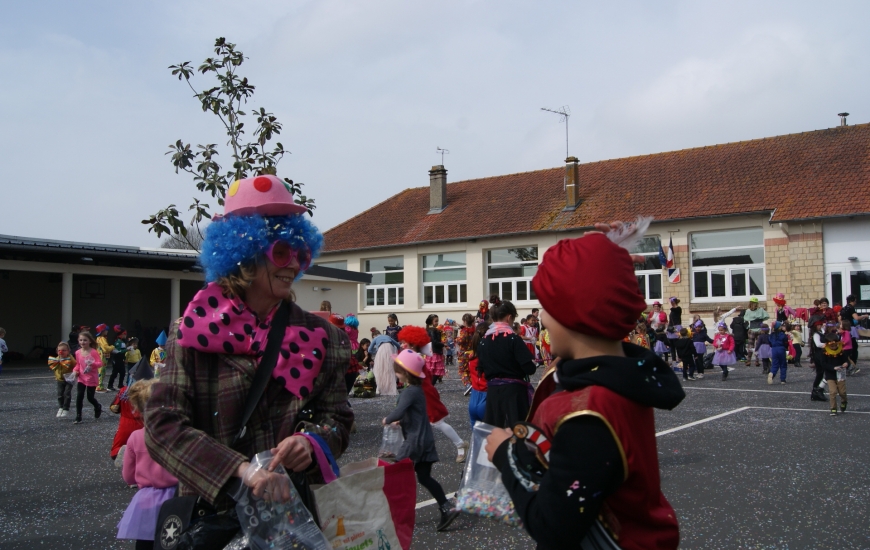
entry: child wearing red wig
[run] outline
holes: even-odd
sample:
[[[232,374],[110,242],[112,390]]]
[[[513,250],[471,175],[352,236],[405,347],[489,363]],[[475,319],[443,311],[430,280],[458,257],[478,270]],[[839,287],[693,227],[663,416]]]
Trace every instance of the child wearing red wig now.
[[[686,396],[674,372],[653,351],[623,341],[647,305],[638,290],[632,257],[628,251],[643,234],[648,221],[640,219],[638,224],[613,224],[580,238],[562,240],[546,251],[532,284],[544,310],[542,317],[549,331],[555,366],[540,382],[528,417],[530,421],[516,423],[512,429],[494,429],[487,440],[486,451],[498,470],[527,531],[538,543],[538,548],[554,549],[594,547],[630,550],[678,548],[679,530],[675,512],[661,492],[653,408],[672,409]]]
[[[463,441],[453,428],[444,421],[449,414],[446,407],[440,399],[440,395],[432,381],[432,375],[428,362],[425,368],[427,376],[422,380],[421,384],[426,400],[427,413],[431,426],[448,437],[457,449],[456,463],[461,463],[465,461],[468,443]],[[422,327],[407,325],[398,334],[398,339],[405,349],[411,349],[426,356],[431,355],[431,339],[429,333]]]

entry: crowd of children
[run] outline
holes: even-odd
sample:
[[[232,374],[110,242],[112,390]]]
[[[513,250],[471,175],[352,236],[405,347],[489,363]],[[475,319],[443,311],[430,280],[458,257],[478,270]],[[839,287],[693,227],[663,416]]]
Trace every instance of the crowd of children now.
[[[834,400],[834,393],[845,396],[845,377],[857,373],[857,337],[870,332],[860,326],[870,315],[859,315],[855,312],[856,296],[847,296],[847,306],[830,308],[826,298],[814,301],[814,307],[802,314],[812,337],[805,344],[800,315],[786,303],[784,294],[778,293],[773,300],[777,308],[773,318],[760,306],[757,298],[751,297],[748,308],[735,308],[724,314],[715,312],[716,330],[711,340],[701,316],[695,315],[689,325],[681,327],[682,315],[679,298],[670,297],[670,314],[665,316],[660,302],[654,302],[651,311],[640,318],[626,341],[650,349],[676,371],[682,373],[683,381],[694,381],[704,377],[705,368],[718,367],[724,382],[737,363],[759,366],[768,384],[787,384],[788,366],[802,367],[803,345],[810,345],[810,366],[816,368],[816,377],[811,394],[812,399],[818,401]],[[830,397],[824,396],[823,381],[830,382]],[[836,370],[829,365],[833,362],[837,365]],[[725,320],[733,315],[729,325]],[[834,375],[840,376],[841,385]]]
[[[151,459],[144,442],[144,418],[141,412],[150,395],[156,369],[140,360],[136,338],[130,338],[121,349],[124,354],[115,364],[121,366],[118,372],[120,389],[110,407],[111,411],[121,416],[110,450],[110,457],[122,470],[123,481],[139,489],[119,522],[117,538],[134,540],[136,549],[152,548],[158,513],[163,502],[174,496],[178,480]],[[77,348],[73,353],[69,343],[65,341],[58,343],[55,356],[48,357],[48,365],[54,374],[57,387],[58,418],[68,417],[73,387],[76,386],[76,424],[81,423],[84,398],[93,406],[95,418],[100,419],[103,407],[95,398],[104,359],[97,339],[89,331],[80,331],[77,336]]]
[[[114,327],[115,337],[113,345],[108,344],[108,325],[100,324],[95,328],[98,336],[94,337],[87,327],[77,326],[68,341],[63,341],[57,344],[56,355],[48,357],[48,367],[53,372],[57,387],[58,410],[56,414],[56,418],[66,418],[69,414],[74,387],[76,391],[76,413],[74,424],[82,423],[82,412],[85,396],[94,409],[94,418],[99,419],[103,409],[93,394],[99,393],[123,391],[127,383],[128,375],[142,359],[139,348],[139,339],[135,337],[128,338],[125,330],[119,324]],[[155,378],[159,378],[159,373],[165,359],[164,345],[166,341],[166,335],[163,331],[157,340],[157,346],[151,356],[149,363]],[[108,387],[104,388],[106,365],[112,365],[112,371],[108,381]],[[114,387],[117,379],[118,389]]]
[[[592,398],[589,407],[604,416],[629,414],[642,423],[641,431],[621,422],[617,431],[603,432],[593,418],[570,422],[559,440],[553,428],[547,435],[555,441],[551,451],[573,457],[592,452],[610,467],[588,483],[601,490],[578,512],[560,512],[559,520],[572,521],[587,529],[594,525],[615,538],[620,527],[596,518],[598,508],[619,501],[617,489],[638,466],[650,480],[630,489],[657,494],[657,470],[651,413],[638,407],[674,408],[683,396],[673,372],[681,373],[684,381],[703,379],[706,368],[718,368],[724,382],[738,362],[760,366],[768,384],[786,382],[789,362],[800,368],[804,340],[800,324],[780,293],[774,300],[778,307],[772,320],[753,297],[748,308],[715,315],[712,335],[698,314],[684,326],[679,298],[671,297],[669,314],[658,301],[635,321],[620,316],[619,327],[602,327],[578,311],[568,312],[557,307],[557,285],[538,276],[535,280],[540,295],[554,306],[545,319],[557,332],[551,335],[535,310],[518,322],[515,306],[494,296],[482,302],[476,315],[465,314],[460,326],[448,318],[442,325],[437,315],[429,315],[424,327],[400,326],[396,314],[389,314],[384,332],[371,328],[371,339],[359,339],[359,321],[353,313],[343,317],[327,311],[329,321],[349,334],[352,356],[345,376],[348,394],[355,397],[398,396],[395,408],[382,422],[400,424],[405,440],[396,459],[411,458],[418,480],[436,499],[442,516],[437,529],[444,530],[458,514],[432,475],[432,465],[439,460],[433,432],[440,431],[457,447],[456,462],[465,462],[468,445],[445,420],[449,414],[435,386],[445,378],[448,366],[456,366],[468,399],[469,422],[485,421],[499,428],[513,428],[530,417],[547,429],[550,416],[555,420],[552,396],[534,397],[529,378],[539,364],[549,364],[554,354],[563,359],[557,366],[565,395],[587,391]],[[61,341],[48,363],[57,383],[58,418],[68,417],[75,385],[75,423],[81,423],[85,396],[99,419],[103,410],[94,392],[120,390],[110,408],[122,417],[109,455],[122,465],[123,480],[139,489],[118,525],[118,538],[135,540],[137,548],[151,547],[159,506],[174,495],[178,480],[151,459],[144,444],[144,405],[166,359],[166,333],[162,331],[148,360],[143,362],[137,338],[129,338],[121,325],[113,326],[113,339],[106,324],[99,324],[93,336],[87,329],[75,333],[75,345]],[[817,372],[811,397],[821,401],[821,381],[827,384],[831,416],[847,411],[846,376],[857,372],[856,325],[868,317],[854,314],[854,296],[851,309],[843,308],[842,319],[832,319],[827,307],[815,307],[808,318],[810,359]],[[532,514],[544,499],[556,500],[552,482],[536,481],[540,497],[537,503],[524,497],[516,466],[526,454],[515,445],[521,433],[495,429],[486,451],[501,473],[519,511],[536,540],[566,540],[559,526]],[[665,388],[640,395],[627,365],[637,360],[668,381]],[[637,436],[644,442],[635,452],[648,460],[643,468],[614,452],[613,437],[624,443]],[[658,531],[644,534],[671,548],[677,523],[658,514]],[[621,509],[623,525],[651,525],[651,511]],[[619,259],[624,254],[596,238],[588,244]],[[594,452],[570,443],[567,436],[602,443]],[[604,369],[587,364],[586,356],[601,347],[613,352],[595,356]],[[536,473],[554,480],[577,475],[554,470]],[[662,513],[673,511],[659,491],[655,505]],[[650,351],[646,352],[621,347],[620,339]],[[574,241],[577,255],[592,253]],[[633,330],[623,339],[616,331],[633,326]],[[0,328],[0,366],[5,346]],[[618,369],[626,379],[608,378]],[[549,276],[543,264],[539,273],[557,279],[555,271]],[[573,491],[568,489],[564,502],[569,505]],[[106,366],[113,368],[106,385]],[[626,306],[632,310],[640,307],[636,301]],[[148,364],[148,372],[133,367]],[[565,255],[559,262],[576,262]],[[567,462],[550,462],[569,469]]]

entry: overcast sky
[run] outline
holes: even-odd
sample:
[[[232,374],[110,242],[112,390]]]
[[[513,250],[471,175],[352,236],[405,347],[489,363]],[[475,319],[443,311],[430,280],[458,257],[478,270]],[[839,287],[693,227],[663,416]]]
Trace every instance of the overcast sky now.
[[[306,183],[305,192],[318,201],[314,220],[323,231],[406,188],[428,185],[428,169],[439,162],[436,145],[451,150],[445,158],[449,182],[561,166],[565,156],[564,124],[539,108],[570,106],[570,153],[587,162],[813,130],[838,125],[837,112],[850,111],[849,123],[867,123],[870,2],[635,1],[631,2],[336,0],[302,1],[45,1],[3,0],[0,4],[0,160],[8,176],[0,188],[0,234],[142,246],[159,244],[140,221],[171,202],[187,208],[195,191],[190,176],[175,173],[164,153],[177,138],[194,144],[226,141],[216,117],[202,113],[188,88],[170,75],[167,66],[187,59],[196,65],[211,54],[214,37],[225,36],[250,58],[241,72],[258,88],[251,105],[273,111],[285,127],[280,139],[292,153],[279,165],[279,175]],[[191,81],[198,89],[213,84],[200,74]],[[503,200],[525,200],[505,189]]]

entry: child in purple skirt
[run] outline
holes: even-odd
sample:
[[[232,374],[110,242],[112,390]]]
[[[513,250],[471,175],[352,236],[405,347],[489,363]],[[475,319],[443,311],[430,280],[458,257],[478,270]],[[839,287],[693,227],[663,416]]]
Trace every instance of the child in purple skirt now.
[[[722,373],[722,381],[727,380],[729,370],[728,366],[736,363],[736,356],[734,352],[735,343],[732,335],[728,332],[728,328],[724,321],[720,321],[717,326],[718,331],[714,337],[713,342],[713,346],[716,351],[713,358],[713,366],[720,366]]]
[[[671,343],[666,334],[663,326],[658,326],[655,331],[655,337],[656,341],[654,345],[654,352],[661,357],[666,364],[669,364],[668,358],[671,347]]]
[[[756,359],[762,359],[763,374],[767,375],[770,371],[771,365],[772,352],[770,344],[770,337],[769,333],[770,329],[769,325],[763,324],[761,327],[755,342]]]
[[[706,327],[702,320],[698,317],[694,322],[692,326],[692,339],[695,350],[695,362],[697,370],[696,378],[704,379],[704,362],[707,351],[706,344],[714,342],[708,336]]]
[[[165,501],[175,496],[178,480],[152,459],[145,445],[144,428],[135,431],[129,436],[123,460],[122,476],[129,485],[138,485],[139,489],[132,499],[118,525],[117,539],[132,539],[136,541],[135,550],[151,549],[154,545],[154,537],[159,511]],[[128,402],[136,411],[144,411],[145,405],[150,397],[154,380],[139,380],[128,389]]]

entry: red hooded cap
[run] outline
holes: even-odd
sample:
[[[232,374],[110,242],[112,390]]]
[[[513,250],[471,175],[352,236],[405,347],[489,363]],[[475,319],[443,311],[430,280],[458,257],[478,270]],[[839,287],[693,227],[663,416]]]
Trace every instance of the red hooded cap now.
[[[558,322],[572,331],[616,341],[622,340],[634,328],[640,315],[648,306],[639,291],[633,263],[627,251],[607,238],[604,234],[594,233],[580,238],[562,240],[547,250],[532,282],[533,288],[544,310]]]

